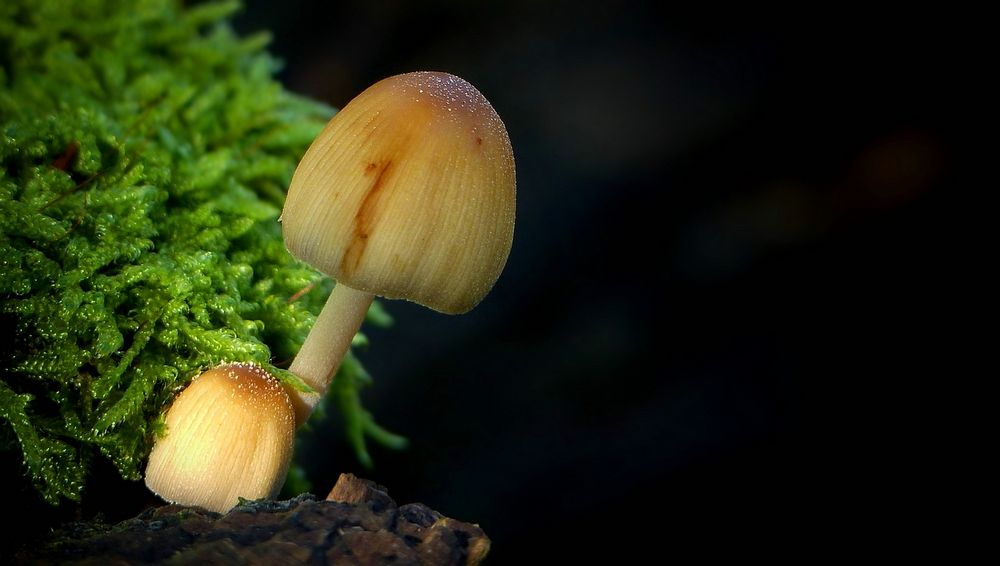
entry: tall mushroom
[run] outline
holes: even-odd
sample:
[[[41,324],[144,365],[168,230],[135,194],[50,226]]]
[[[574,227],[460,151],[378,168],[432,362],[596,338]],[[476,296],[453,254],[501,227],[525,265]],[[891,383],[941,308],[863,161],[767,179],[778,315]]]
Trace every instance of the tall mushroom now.
[[[275,496],[283,484],[292,454],[295,425],[295,414],[288,395],[278,380],[257,365],[233,363],[207,370],[191,382],[173,403],[166,415],[167,435],[156,440],[146,468],[145,481],[148,488],[167,501],[200,506],[216,512],[225,512],[238,503],[239,498],[256,499]]]
[[[515,211],[515,178],[513,154],[505,126],[486,98],[466,80],[442,72],[414,72],[387,78],[366,89],[337,113],[309,148],[294,173],[281,218],[285,244],[292,254],[338,281],[290,369],[316,392],[308,394],[289,391],[300,424],[306,420],[327,388],[375,296],[403,298],[447,314],[461,314],[475,307],[494,285],[508,257],[512,241]]]

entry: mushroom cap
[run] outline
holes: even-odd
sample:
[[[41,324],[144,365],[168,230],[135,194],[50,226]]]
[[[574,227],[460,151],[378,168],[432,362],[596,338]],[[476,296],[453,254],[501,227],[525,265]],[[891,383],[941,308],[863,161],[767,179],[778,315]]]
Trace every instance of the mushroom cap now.
[[[407,299],[444,313],[455,314],[469,311],[490,291],[503,268],[511,248],[515,213],[515,175],[513,153],[505,126],[486,98],[467,81],[443,72],[415,72],[386,78],[365,90],[337,113],[308,149],[293,175],[281,219],[286,246],[294,255],[347,286],[383,297]]]
[[[256,365],[235,363],[209,369],[193,380],[175,400],[166,415],[167,434],[154,445],[147,465],[145,481],[150,490],[169,502],[198,506],[221,513],[234,507],[240,498],[257,499],[275,496],[284,482],[293,449],[295,414],[288,396],[281,384],[267,372]]]

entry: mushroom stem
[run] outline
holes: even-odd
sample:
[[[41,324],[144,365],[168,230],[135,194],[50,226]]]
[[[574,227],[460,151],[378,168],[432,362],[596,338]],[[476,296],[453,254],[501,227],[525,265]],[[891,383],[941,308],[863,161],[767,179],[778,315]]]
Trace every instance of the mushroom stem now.
[[[360,291],[338,283],[333,290],[301,348],[288,369],[313,389],[316,393],[305,393],[297,391],[289,391],[298,426],[302,425],[309,417],[317,403],[325,394],[339,366],[363,320],[374,297],[371,293]]]

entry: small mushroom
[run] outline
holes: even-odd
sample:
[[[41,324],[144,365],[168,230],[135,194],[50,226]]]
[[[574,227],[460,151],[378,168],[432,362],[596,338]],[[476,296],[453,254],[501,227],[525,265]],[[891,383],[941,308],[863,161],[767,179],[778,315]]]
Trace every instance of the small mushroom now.
[[[202,507],[212,511],[225,512],[238,503],[239,498],[254,499],[274,497],[283,484],[292,455],[295,424],[295,414],[288,395],[282,385],[270,373],[253,364],[234,363],[219,366],[204,372],[190,383],[175,400],[166,414],[167,435],[156,440],[147,465],[145,481],[149,489],[167,501]]]
[[[505,126],[486,98],[467,81],[443,72],[415,72],[386,78],[365,90],[337,113],[309,148],[294,173],[281,218],[285,244],[292,254],[335,279],[337,284],[290,369],[317,393],[290,392],[300,425],[305,421],[327,388],[375,296],[407,299],[446,314],[460,314],[475,307],[493,286],[505,264],[511,247],[515,213],[515,177],[513,153]]]

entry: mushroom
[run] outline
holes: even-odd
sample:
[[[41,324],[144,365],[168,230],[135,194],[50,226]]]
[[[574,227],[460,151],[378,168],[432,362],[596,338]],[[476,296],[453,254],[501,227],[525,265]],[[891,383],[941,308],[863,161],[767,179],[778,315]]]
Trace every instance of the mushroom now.
[[[505,126],[489,102],[475,87],[459,77],[441,72],[415,72],[390,77],[372,85],[340,110],[311,145],[295,170],[281,217],[285,245],[292,254],[338,281],[289,370],[311,387],[314,393],[289,392],[300,424],[305,421],[325,392],[375,296],[406,299],[446,314],[462,314],[477,305],[495,284],[511,249],[515,211],[515,175],[513,154]]]
[[[238,503],[240,497],[251,499],[274,497],[283,484],[291,458],[295,426],[295,414],[288,395],[277,379],[259,366],[243,363],[230,363],[208,370],[193,380],[175,400],[166,414],[167,434],[154,444],[146,469],[145,482],[149,489],[167,501],[202,507],[212,511],[224,513]]]

